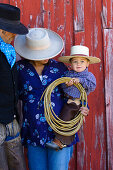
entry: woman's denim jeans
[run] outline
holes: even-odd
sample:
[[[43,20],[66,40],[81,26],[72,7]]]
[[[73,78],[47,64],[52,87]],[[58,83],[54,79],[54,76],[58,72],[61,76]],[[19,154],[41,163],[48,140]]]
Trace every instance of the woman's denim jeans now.
[[[0,170],[26,170],[25,161],[24,157],[23,150],[21,143],[21,139],[19,134],[20,130],[19,126],[16,120],[16,118],[14,121],[6,125],[4,125],[0,123]]]
[[[73,146],[64,148],[63,149],[58,151],[48,148],[43,148],[39,146],[40,147],[35,147],[31,145],[28,145],[28,158],[29,170],[68,170],[68,167],[69,161],[71,158],[73,151]]]

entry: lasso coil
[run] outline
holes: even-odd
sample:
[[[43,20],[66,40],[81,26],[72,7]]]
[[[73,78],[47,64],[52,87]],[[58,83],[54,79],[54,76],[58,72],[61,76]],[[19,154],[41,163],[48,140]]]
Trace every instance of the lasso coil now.
[[[72,79],[69,77],[64,77],[57,79],[48,86],[44,92],[41,98],[41,100],[44,96],[44,111],[45,117],[48,123],[53,130],[57,133],[61,135],[68,136],[74,135],[80,128],[82,126],[83,122],[83,118],[84,118],[83,114],[81,114],[81,112],[72,120],[68,121],[64,121],[57,116],[54,111],[51,104],[51,94],[55,87],[62,83],[64,83],[69,81]],[[81,103],[82,101],[82,106],[87,107],[87,95],[84,89],[80,83],[76,84],[73,84],[77,87],[81,94],[80,97]]]

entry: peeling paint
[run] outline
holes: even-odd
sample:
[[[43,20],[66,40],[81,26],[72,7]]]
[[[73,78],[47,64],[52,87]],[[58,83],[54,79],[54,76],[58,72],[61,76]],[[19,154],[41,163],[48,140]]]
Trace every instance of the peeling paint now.
[[[102,71],[102,67],[103,67],[101,63],[99,68],[100,72]]]
[[[100,165],[100,169],[103,169],[103,160],[105,160],[105,166],[106,164],[106,154],[103,149],[104,147],[104,138],[105,140],[104,131],[104,124],[103,113],[100,115],[96,114],[98,115],[98,118],[95,114],[95,130],[96,134],[95,147],[96,150],[101,150]]]
[[[110,27],[113,28],[113,0],[111,0],[111,6],[110,4],[111,9],[110,7],[111,14],[111,18]]]
[[[109,0],[109,1],[104,0],[103,3],[103,16],[105,24],[104,28],[108,28],[112,29],[113,27],[113,0]]]
[[[103,4],[103,11],[102,15],[103,19],[103,26],[104,28],[107,27],[107,20],[106,22],[107,14],[107,9]]]
[[[76,13],[75,12],[74,26],[74,30],[77,31],[84,31],[84,0],[79,0],[76,2],[76,6],[74,6]]]
[[[35,26],[37,29],[38,25],[38,15],[36,18],[36,26]]]
[[[84,162],[85,150],[85,142],[83,130],[83,125],[80,130],[80,134],[81,132],[80,137],[81,137],[80,140],[82,145],[81,149],[77,152],[77,160],[80,165],[80,166],[82,170],[84,166]]]
[[[30,17],[30,23],[32,20],[33,16],[31,14]]]
[[[103,113],[100,115],[96,114],[98,115],[98,118],[95,114],[95,125],[96,137],[95,146],[95,150],[97,148],[99,143],[100,143],[101,146],[104,142],[104,127],[103,129],[104,126]]]
[[[94,43],[95,51],[97,49],[98,45],[98,27],[95,22],[94,31],[94,36],[95,40],[94,38]]]
[[[48,29],[52,28],[51,27],[51,14],[49,10],[48,12]]]

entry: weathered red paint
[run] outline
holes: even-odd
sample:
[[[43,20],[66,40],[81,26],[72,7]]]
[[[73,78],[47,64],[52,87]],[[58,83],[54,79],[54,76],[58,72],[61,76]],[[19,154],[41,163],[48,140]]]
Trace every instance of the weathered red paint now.
[[[78,145],[79,149],[77,157],[78,161],[77,163],[78,167],[77,169],[106,169],[106,140],[105,125],[105,121],[104,90],[104,83],[103,68],[103,64],[102,37],[101,22],[101,18],[100,14],[101,12],[102,4],[95,0],[96,1],[90,1],[89,4],[86,0],[84,3],[84,14],[85,34],[84,43],[88,46],[90,47],[90,55],[99,57],[102,60],[100,64],[93,65],[89,66],[89,70],[93,72],[96,77],[97,81],[97,87],[94,93],[90,94],[88,98],[89,99],[90,113],[83,128],[84,129],[84,133],[80,131],[81,135],[80,134],[81,139],[81,143]]]
[[[103,0],[103,10],[102,10],[104,22],[105,22],[105,27],[103,28],[109,28],[113,29],[113,1],[111,0]]]
[[[112,88],[113,84],[112,79],[113,69],[112,65],[113,45],[113,0],[101,0],[103,1],[95,0],[32,0],[0,0],[0,2],[9,3],[13,5],[18,6],[21,10],[21,21],[28,27],[43,27],[51,29],[61,35],[64,41],[64,47],[63,51],[60,55],[70,55],[70,46],[80,44],[88,46],[90,50],[90,55],[99,57],[102,63],[89,66],[89,71],[93,72],[96,78],[97,82],[97,87],[95,91],[88,96],[88,101],[90,109],[90,113],[82,127],[79,132],[80,141],[77,146],[75,146],[72,158],[69,164],[69,170],[107,170],[105,169],[113,170],[113,114],[112,109],[113,97]]]
[[[10,3],[9,0],[0,0],[0,3],[5,3],[9,4]]]
[[[106,122],[107,138],[107,143],[108,159],[108,170],[112,170],[113,168],[113,104],[112,106],[113,100],[113,29],[104,29],[103,33],[104,39],[104,53],[105,75],[105,88],[106,104]]]

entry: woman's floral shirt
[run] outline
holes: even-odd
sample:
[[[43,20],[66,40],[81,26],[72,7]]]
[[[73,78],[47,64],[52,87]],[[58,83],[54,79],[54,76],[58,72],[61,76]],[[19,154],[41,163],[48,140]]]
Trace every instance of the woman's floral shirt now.
[[[26,60],[22,60],[18,62],[17,63],[17,67],[19,75],[19,94],[20,98],[23,102],[23,117],[22,136],[22,140],[23,144],[33,144],[31,145],[36,146],[40,145],[44,147],[46,142],[53,140],[54,134],[51,128],[46,121],[44,114],[44,106],[43,99],[41,102],[40,99],[43,93],[47,86],[53,82],[55,80],[63,76],[65,74],[63,73],[67,71],[67,67],[62,63],[56,61],[52,59],[50,60],[49,60],[48,64],[46,64],[42,73],[42,82],[40,79],[38,74],[33,66],[30,62]],[[51,95],[51,103],[54,111],[58,116],[63,105],[65,99],[64,99],[62,90],[58,85],[53,91]],[[78,140],[78,136],[76,133],[74,142],[75,144]]]

